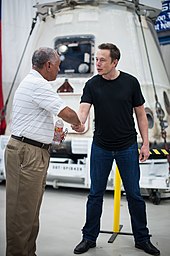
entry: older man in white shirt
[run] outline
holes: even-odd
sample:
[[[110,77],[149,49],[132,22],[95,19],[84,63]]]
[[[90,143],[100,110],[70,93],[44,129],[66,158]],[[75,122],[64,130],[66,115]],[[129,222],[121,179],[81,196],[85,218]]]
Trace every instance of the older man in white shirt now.
[[[36,240],[39,229],[39,213],[46,181],[46,177],[50,156],[48,150],[52,141],[54,130],[53,116],[56,115],[72,125],[77,125],[81,127],[80,121],[75,111],[68,107],[62,99],[57,94],[53,89],[49,81],[55,80],[59,70],[60,60],[59,56],[56,51],[50,48],[40,48],[34,52],[32,59],[32,69],[20,84],[15,93],[13,103],[11,131],[12,135],[7,145],[5,153],[6,177],[6,229],[7,241],[6,256],[36,256]]]

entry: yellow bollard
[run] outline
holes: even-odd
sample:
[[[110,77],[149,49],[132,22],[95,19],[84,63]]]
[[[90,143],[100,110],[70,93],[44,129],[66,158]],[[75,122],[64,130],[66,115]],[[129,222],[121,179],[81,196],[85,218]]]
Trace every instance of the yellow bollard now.
[[[121,192],[121,179],[117,165],[116,166],[115,176],[115,180],[114,197],[114,213],[113,228],[113,232],[117,233],[118,232],[120,231],[120,208]]]
[[[112,234],[112,235],[108,241],[108,243],[113,243],[118,234],[129,235],[134,235],[130,233],[120,232],[120,231],[122,228],[124,226],[119,224],[120,220],[120,210],[121,192],[121,179],[118,167],[117,168],[117,164],[116,167],[115,174],[114,191],[114,213],[113,226],[113,230],[111,231],[100,231],[100,233],[105,233]]]

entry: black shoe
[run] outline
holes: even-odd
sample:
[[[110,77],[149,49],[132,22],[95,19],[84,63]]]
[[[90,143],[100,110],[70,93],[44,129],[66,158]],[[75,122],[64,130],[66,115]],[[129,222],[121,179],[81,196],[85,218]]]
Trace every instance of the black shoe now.
[[[146,242],[137,242],[135,243],[135,247],[144,251],[149,254],[157,256],[160,255],[160,251],[149,241],[144,241]]]
[[[84,239],[75,247],[74,252],[74,254],[80,254],[86,252],[91,248],[97,247],[96,246],[96,242],[87,240],[85,239]]]

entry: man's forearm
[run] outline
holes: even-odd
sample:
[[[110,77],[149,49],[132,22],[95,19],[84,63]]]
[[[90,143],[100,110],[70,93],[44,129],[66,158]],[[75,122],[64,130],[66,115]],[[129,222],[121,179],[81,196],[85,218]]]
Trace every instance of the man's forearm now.
[[[138,125],[141,136],[142,137],[143,145],[147,146],[149,145],[148,132],[148,123],[146,118],[144,117],[140,120],[138,120]]]
[[[59,115],[58,113],[58,116],[68,123],[72,124],[73,125],[81,125],[81,123],[78,117],[78,116],[74,110],[68,107],[67,107],[60,111]]]

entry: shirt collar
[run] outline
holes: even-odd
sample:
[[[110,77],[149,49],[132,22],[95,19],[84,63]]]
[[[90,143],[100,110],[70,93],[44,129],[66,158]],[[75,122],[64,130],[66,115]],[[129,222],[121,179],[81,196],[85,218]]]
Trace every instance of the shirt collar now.
[[[32,74],[37,77],[42,78],[44,77],[39,73],[39,72],[34,69],[31,69],[30,72],[30,74]]]

